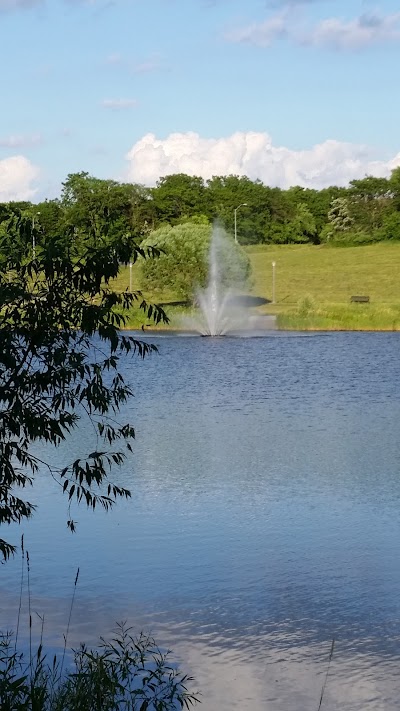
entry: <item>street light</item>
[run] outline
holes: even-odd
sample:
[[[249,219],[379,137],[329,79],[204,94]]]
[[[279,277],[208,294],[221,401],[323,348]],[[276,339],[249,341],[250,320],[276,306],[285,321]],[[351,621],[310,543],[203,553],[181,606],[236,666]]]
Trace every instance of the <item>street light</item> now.
[[[276,302],[276,272],[275,274],[276,263],[274,260],[272,263],[272,303],[275,304]]]
[[[32,220],[32,249],[33,257],[35,260],[36,254],[36,250],[35,231],[35,215],[34,213]],[[40,216],[40,212],[37,212],[36,215]]]
[[[237,236],[237,212],[239,208],[243,206],[247,206],[247,203],[241,203],[234,211],[234,237],[235,243],[238,243]]]
[[[132,293],[132,270],[133,264],[131,261],[129,264],[129,292]]]

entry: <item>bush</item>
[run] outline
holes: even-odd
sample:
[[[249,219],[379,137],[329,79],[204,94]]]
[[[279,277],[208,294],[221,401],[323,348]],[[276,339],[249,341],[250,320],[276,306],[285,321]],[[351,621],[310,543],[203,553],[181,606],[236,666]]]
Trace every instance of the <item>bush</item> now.
[[[379,231],[381,234],[381,239],[386,240],[400,240],[400,212],[394,212],[385,216],[382,226]]]
[[[209,270],[209,257],[212,235],[216,238],[213,243],[216,249],[220,271],[221,282],[225,285],[244,286],[250,273],[250,262],[245,252],[223,230],[206,225],[188,221],[173,227],[166,225],[151,233],[141,245],[144,250],[152,246],[164,251],[159,257],[153,260],[142,261],[142,286],[155,291],[170,290],[184,299],[191,298],[197,287],[204,287],[207,282]]]
[[[382,233],[382,230],[378,229],[372,232],[361,230],[354,230],[343,232],[333,231],[331,225],[326,225],[320,233],[320,239],[321,243],[331,244],[335,246],[347,247],[348,246],[356,246],[376,243],[384,240],[385,238]]]
[[[307,295],[299,300],[298,305],[298,315],[303,318],[307,318],[310,314],[314,312],[316,308],[316,305],[314,301],[311,296]]]

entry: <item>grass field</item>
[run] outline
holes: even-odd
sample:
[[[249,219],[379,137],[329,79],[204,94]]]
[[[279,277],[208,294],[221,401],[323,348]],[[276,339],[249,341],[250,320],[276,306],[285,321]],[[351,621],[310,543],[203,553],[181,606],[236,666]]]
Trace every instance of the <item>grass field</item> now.
[[[246,248],[252,262],[252,283],[248,293],[268,299],[272,299],[272,262],[276,261],[276,303],[257,307],[256,313],[277,313],[280,328],[299,330],[400,330],[400,243],[379,243],[374,245],[341,248],[337,247],[300,245],[276,246],[253,246]],[[145,294],[149,298],[161,303],[177,301],[176,295],[171,292],[160,294]],[[167,306],[166,310],[170,314],[172,327],[179,326],[179,316],[185,309]],[[129,268],[123,269],[117,283],[117,289],[129,289]],[[370,297],[370,304],[350,304],[351,295],[366,295]],[[134,289],[140,288],[140,270],[136,265],[132,271],[132,283]],[[143,319],[132,313],[130,327],[141,327]]]

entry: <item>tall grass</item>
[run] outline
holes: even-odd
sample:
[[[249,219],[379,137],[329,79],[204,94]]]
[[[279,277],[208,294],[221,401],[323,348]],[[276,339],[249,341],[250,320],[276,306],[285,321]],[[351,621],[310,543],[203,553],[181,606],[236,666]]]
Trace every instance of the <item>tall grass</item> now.
[[[341,330],[356,331],[400,331],[400,305],[396,305],[350,304],[318,304],[314,301],[309,301],[302,299],[296,307],[278,315],[278,325],[280,329],[306,331],[318,330],[337,331]]]
[[[118,625],[114,637],[108,641],[101,638],[98,649],[87,649],[84,644],[77,650],[73,650],[73,664],[64,675],[56,656],[49,663],[41,641],[32,659],[26,660],[24,654],[13,651],[13,636],[10,631],[0,636],[0,707],[2,711],[170,711],[184,708],[188,709],[198,701],[198,697],[189,691],[187,686],[193,678],[181,674],[169,661],[169,653],[163,653],[151,637],[142,634],[134,636],[131,629],[122,623]]]
[[[18,651],[25,566],[23,563],[21,573],[21,590],[15,635],[10,630],[0,634],[0,711],[173,711],[194,706],[199,700],[198,696],[190,691],[188,687],[193,681],[192,677],[182,674],[178,668],[170,662],[170,652],[164,652],[158,647],[153,638],[144,634],[135,635],[125,622],[118,624],[112,638],[108,640],[101,637],[97,648],[91,649],[83,645],[67,654],[67,644],[79,574],[79,568],[75,579],[61,659],[55,655],[49,660],[43,645],[44,617],[39,616],[41,623],[40,639],[33,653],[30,577],[26,576],[27,581],[29,640],[29,653]],[[22,538],[22,555],[29,572],[29,553],[24,554]],[[66,656],[69,661],[64,671]]]

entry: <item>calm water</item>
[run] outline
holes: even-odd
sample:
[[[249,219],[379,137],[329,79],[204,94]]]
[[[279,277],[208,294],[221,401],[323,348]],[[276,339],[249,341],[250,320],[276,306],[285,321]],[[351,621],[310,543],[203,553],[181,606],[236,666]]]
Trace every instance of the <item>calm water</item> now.
[[[115,620],[128,619],[139,629],[150,631],[195,675],[203,696],[202,708],[212,711],[297,711],[317,709],[332,639],[337,640],[322,709],[344,711],[398,709],[400,701],[400,364],[400,334],[273,335],[263,338],[245,339],[157,338],[160,354],[144,361],[126,361],[125,370],[137,394],[124,413],[136,425],[137,437],[133,459],[113,479],[133,490],[132,502],[119,504],[112,514],[73,512],[79,529],[74,537],[65,530],[66,507],[54,484],[44,476],[31,499],[41,493],[39,514],[23,529],[31,556],[34,609],[46,616],[45,629],[50,644],[58,644],[65,630],[70,595],[78,564],[81,570],[70,643],[93,639],[110,629]],[[19,581],[19,560],[0,567],[0,627],[14,627]],[[59,461],[88,451],[93,434],[89,425],[79,430],[68,452],[56,453]]]

